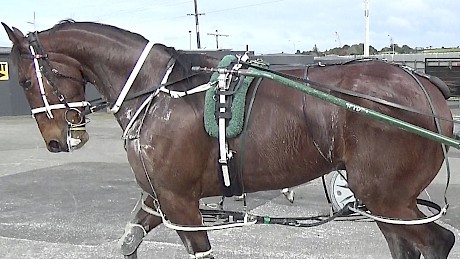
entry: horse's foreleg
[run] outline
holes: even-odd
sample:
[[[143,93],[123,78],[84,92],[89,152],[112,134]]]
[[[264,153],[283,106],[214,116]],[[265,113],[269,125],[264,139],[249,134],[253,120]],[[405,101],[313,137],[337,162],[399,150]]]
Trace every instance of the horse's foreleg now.
[[[160,200],[161,207],[162,211],[170,222],[175,225],[174,229],[176,229],[178,234],[191,258],[209,259],[214,258],[208,236],[206,231],[183,231],[179,228],[183,226],[202,226],[203,222],[201,213],[199,209],[198,200],[194,200],[191,196],[182,198],[178,196],[174,196],[174,202],[164,200]],[[169,206],[173,204],[175,206]]]
[[[157,226],[162,222],[161,217],[156,216],[151,214],[147,212],[139,206],[136,206],[137,212],[132,220],[131,220],[126,224],[124,235],[120,238],[119,243],[121,250],[122,254],[128,259],[137,259],[137,249],[141,243],[148,232]],[[145,201],[145,204],[151,208],[153,208],[153,200],[149,195]]]
[[[193,232],[177,231],[178,235],[179,235],[191,258],[198,259],[210,259],[214,258],[210,244],[208,238],[206,231],[201,231]]]

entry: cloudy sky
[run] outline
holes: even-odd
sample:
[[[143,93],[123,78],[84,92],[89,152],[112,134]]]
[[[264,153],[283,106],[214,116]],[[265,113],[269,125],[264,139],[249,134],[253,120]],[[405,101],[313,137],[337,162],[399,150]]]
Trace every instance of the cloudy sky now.
[[[292,53],[296,50],[311,50],[315,44],[322,51],[346,44],[350,45],[364,42],[364,0],[197,0],[199,16],[199,25],[202,48],[216,49],[216,38],[208,33],[217,33],[228,35],[219,37],[219,48],[244,50],[247,45],[258,54],[279,53]],[[194,13],[194,0],[133,0],[129,1],[105,0],[44,0],[40,1],[16,0],[4,2],[1,6],[0,21],[18,28],[24,32],[48,29],[60,20],[71,18],[77,21],[91,21],[109,24],[141,34],[149,40],[182,49],[197,49],[194,16],[188,15]],[[379,50],[393,42],[401,46],[405,44],[411,47],[455,47],[460,45],[460,0],[369,0],[370,20],[370,44]],[[5,47],[12,46],[3,30],[0,34],[0,46]]]

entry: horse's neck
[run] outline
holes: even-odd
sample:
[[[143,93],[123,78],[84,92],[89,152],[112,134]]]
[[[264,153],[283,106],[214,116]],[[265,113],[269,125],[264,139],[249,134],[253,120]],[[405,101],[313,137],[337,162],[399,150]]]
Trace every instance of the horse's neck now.
[[[109,38],[105,35],[83,30],[79,31],[67,30],[69,31],[59,31],[49,36],[49,44],[52,51],[69,56],[80,62],[84,73],[88,80],[92,82],[97,87],[101,94],[109,100],[115,99],[126,81],[129,74],[146,43],[146,41],[139,40],[138,38],[131,40],[127,38],[126,40],[120,40],[120,38]]]
[[[218,62],[214,59],[202,56],[197,58],[192,59],[191,63],[186,62],[182,63],[178,60],[175,65],[168,80],[169,85],[167,89],[177,91],[186,91],[209,82],[210,74],[202,73],[195,75],[192,74],[196,73],[191,71],[189,66],[216,67]],[[127,125],[132,118],[134,114],[141,105],[142,103],[147,97],[147,94],[144,98],[140,97],[136,100],[129,101],[130,103],[119,111],[115,116],[123,130],[125,130]],[[193,103],[194,107],[202,107],[204,104],[204,100],[196,95],[184,97],[189,99],[188,105]],[[172,98],[167,94],[161,94],[154,97],[152,103],[159,101],[159,98]],[[157,79],[158,82],[162,80],[162,75],[164,74],[166,67],[164,67],[161,74]],[[178,59],[184,58],[181,55],[176,53],[174,57]],[[152,86],[157,86],[160,84],[158,83]],[[166,62],[163,60],[160,64]]]
[[[106,37],[96,34],[90,38],[82,37],[64,37],[65,34],[56,36],[55,42],[59,41],[59,45],[53,47],[53,51],[67,55],[79,61],[83,68],[83,72],[89,81],[93,83],[101,95],[112,105],[115,103],[146,43],[138,40],[127,41],[120,42],[119,39],[107,39]],[[167,63],[170,57],[159,49],[155,51],[155,48],[150,51],[149,57],[145,62],[134,83],[130,89],[129,93],[134,93],[147,88],[160,84],[161,78]],[[115,115],[122,129],[125,129],[131,118],[141,104],[144,98],[138,98],[135,100],[125,101],[120,109]]]

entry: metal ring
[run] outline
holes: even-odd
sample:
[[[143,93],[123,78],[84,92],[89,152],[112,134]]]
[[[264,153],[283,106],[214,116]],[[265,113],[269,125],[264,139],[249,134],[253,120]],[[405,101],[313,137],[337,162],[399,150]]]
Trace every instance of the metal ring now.
[[[81,111],[79,109],[75,108],[68,108],[70,109],[66,109],[64,117],[67,123],[72,126],[73,125],[79,125],[83,122],[84,118],[84,117],[81,116]],[[69,119],[68,117],[69,111],[76,111],[80,120],[76,123]]]

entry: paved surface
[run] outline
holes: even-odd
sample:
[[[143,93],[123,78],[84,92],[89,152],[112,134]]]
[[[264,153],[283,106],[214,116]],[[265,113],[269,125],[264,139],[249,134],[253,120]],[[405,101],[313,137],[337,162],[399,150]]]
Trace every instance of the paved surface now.
[[[91,117],[93,121],[87,126],[91,139],[83,149],[69,154],[52,154],[47,151],[33,119],[29,117],[0,117],[0,258],[121,258],[116,241],[122,235],[125,224],[130,218],[130,212],[138,197],[139,192],[126,159],[120,138],[121,130],[110,115],[98,114]],[[258,225],[242,228],[210,232],[210,238],[216,258],[391,258],[386,243],[374,222],[366,221],[335,221],[315,228],[297,228],[269,225]],[[249,204],[254,214],[275,216],[302,216],[322,214],[329,210],[320,181],[314,181],[296,188],[295,204],[290,204],[278,191],[264,192],[249,195]],[[188,258],[184,248],[175,232],[161,226],[151,232],[139,249],[139,258]],[[458,199],[460,192],[460,152],[452,150],[448,153],[451,161],[452,178],[448,196],[451,205],[447,215],[438,222],[454,232],[458,240],[460,232],[460,203]],[[440,175],[429,188],[432,200],[441,201],[445,180],[445,171],[441,171]],[[460,243],[456,243],[450,258],[460,258]],[[229,207],[240,207],[238,202],[230,201]]]

